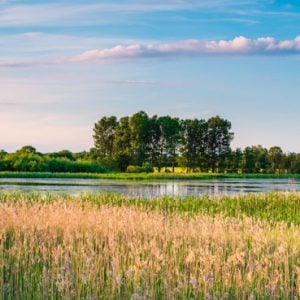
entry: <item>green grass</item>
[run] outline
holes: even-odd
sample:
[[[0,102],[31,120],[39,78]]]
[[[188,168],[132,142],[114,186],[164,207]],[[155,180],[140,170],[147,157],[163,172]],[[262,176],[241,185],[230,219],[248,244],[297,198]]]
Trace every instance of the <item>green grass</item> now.
[[[41,173],[37,172],[0,172],[0,178],[63,178],[86,179],[99,179],[122,180],[198,180],[221,179],[237,179],[241,178],[250,179],[300,179],[300,174],[228,174],[222,173],[218,174],[206,173],[177,173],[173,174],[171,173],[136,173],[132,174],[128,173],[111,173],[105,174],[83,173],[49,173],[45,172]]]
[[[205,215],[214,216],[223,215],[236,218],[241,218],[246,216],[271,222],[284,222],[290,225],[292,224],[300,226],[300,193],[272,193],[252,194],[233,196],[211,197],[207,196],[182,198],[162,197],[149,200],[145,198],[124,196],[112,193],[86,194],[79,196],[47,194],[42,195],[38,193],[25,194],[19,193],[0,193],[0,203],[17,203],[21,201],[31,205],[38,203],[45,204],[53,203],[57,201],[62,201],[79,203],[84,206],[91,205],[97,207],[108,205],[119,207],[137,207],[146,210],[157,211],[169,214],[180,213],[188,216]]]

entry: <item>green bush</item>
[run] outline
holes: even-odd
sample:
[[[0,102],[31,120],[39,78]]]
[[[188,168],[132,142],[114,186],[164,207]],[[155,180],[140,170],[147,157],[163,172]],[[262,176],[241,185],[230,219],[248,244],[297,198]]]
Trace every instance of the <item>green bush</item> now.
[[[146,164],[143,164],[143,168],[142,166],[143,172],[148,173],[153,173],[154,171],[154,169],[152,165],[148,163],[144,163]]]

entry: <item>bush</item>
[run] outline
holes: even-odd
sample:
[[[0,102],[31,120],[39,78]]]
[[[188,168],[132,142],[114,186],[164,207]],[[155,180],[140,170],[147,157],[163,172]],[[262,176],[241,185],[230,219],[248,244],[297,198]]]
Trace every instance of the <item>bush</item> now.
[[[105,158],[102,158],[97,160],[97,163],[101,165],[105,168],[111,171],[119,171],[118,164],[116,161],[111,158],[107,158],[109,157]]]
[[[66,172],[75,173],[107,173],[108,171],[106,167],[100,164],[95,162],[83,161],[71,161],[67,159],[63,158],[59,158],[61,159],[52,159],[48,160],[48,167],[47,171],[54,172],[63,172],[68,173]]]
[[[153,173],[154,171],[154,170],[153,166],[148,163],[143,164],[143,168],[142,166],[143,172],[149,173]]]
[[[144,164],[143,167],[139,166],[131,165],[128,166],[126,170],[127,173],[150,173],[154,171],[153,167],[149,164]]]
[[[127,173],[141,173],[143,172],[143,168],[139,166],[129,165],[126,170]]]

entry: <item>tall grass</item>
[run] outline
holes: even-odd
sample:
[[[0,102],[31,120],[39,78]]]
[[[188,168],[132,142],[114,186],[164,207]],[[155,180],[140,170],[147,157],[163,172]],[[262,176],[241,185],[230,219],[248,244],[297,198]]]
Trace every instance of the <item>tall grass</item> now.
[[[84,195],[80,197],[31,194],[0,194],[0,299],[183,299],[240,299],[259,298],[270,299],[279,298],[294,299],[300,297],[300,236],[299,221],[292,222],[293,216],[297,215],[300,202],[300,193],[239,196],[232,198],[191,198],[183,200],[167,198],[148,201],[141,199],[132,199],[111,194],[101,195]],[[276,209],[291,213],[290,217],[277,216]],[[263,214],[263,209],[271,211],[268,215]]]
[[[121,207],[136,207],[143,210],[150,211],[157,211],[166,214],[184,214],[189,216],[202,215],[217,216],[220,214],[230,217],[239,218],[248,217],[265,220],[271,223],[278,222],[284,222],[290,225],[300,225],[300,192],[288,193],[275,193],[256,193],[243,195],[229,196],[217,196],[213,197],[205,196],[198,197],[192,196],[182,199],[178,197],[174,198],[168,196],[150,199],[146,198],[138,197],[125,196],[113,193],[85,194],[78,196],[50,194],[45,194],[33,193],[29,194],[15,193],[0,193],[0,203],[17,203],[21,202],[27,205],[40,204],[50,204],[63,201],[65,203],[76,203],[82,206],[93,206],[96,208],[107,205]]]

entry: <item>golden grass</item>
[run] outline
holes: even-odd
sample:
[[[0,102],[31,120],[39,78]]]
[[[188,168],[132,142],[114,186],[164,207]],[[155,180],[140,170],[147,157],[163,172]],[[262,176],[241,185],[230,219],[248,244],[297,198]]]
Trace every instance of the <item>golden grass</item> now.
[[[288,226],[284,223],[273,224],[244,217],[239,219],[230,218],[220,215],[214,217],[199,215],[192,218],[178,213],[170,214],[131,207],[117,207],[106,205],[99,207],[60,201],[49,203],[29,204],[21,201],[17,203],[0,203],[0,299],[43,299],[47,298],[104,299],[186,299],[190,298],[223,299],[236,298],[243,299],[264,297],[269,298],[292,298],[300,296],[300,231],[298,227]]]

